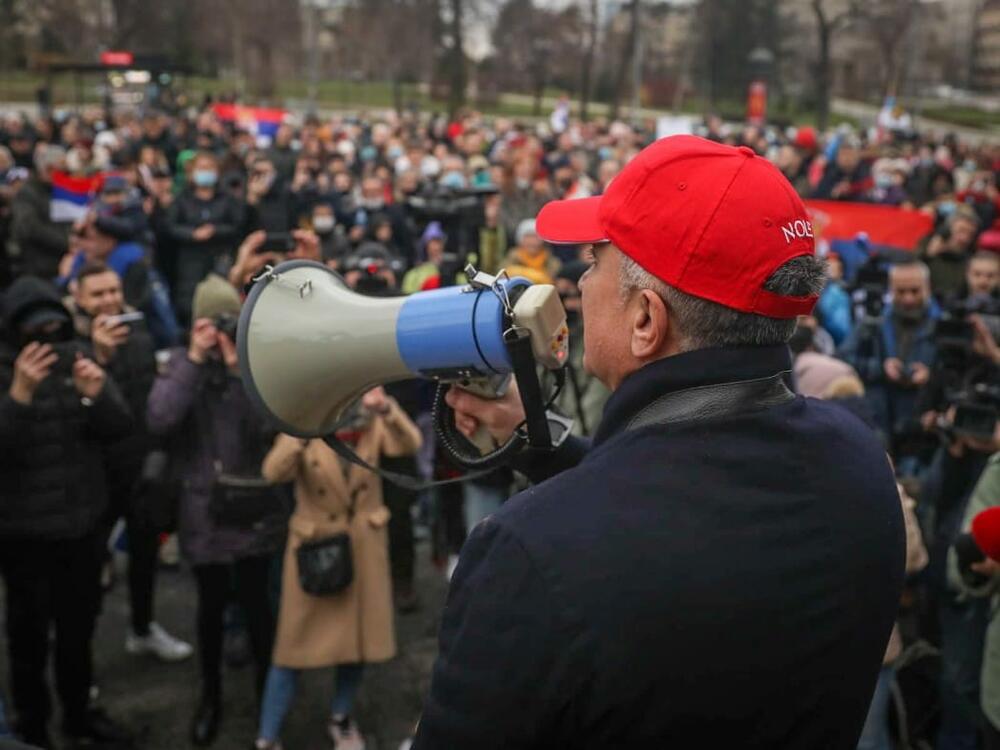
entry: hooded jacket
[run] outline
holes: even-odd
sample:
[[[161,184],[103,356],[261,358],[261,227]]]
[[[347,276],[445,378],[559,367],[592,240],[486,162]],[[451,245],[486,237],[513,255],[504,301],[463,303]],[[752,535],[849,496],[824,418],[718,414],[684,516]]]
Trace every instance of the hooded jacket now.
[[[5,478],[0,488],[0,540],[33,538],[55,540],[80,538],[94,530],[107,504],[106,481],[101,450],[106,443],[127,435],[133,422],[126,401],[109,375],[98,397],[86,405],[75,388],[71,370],[76,351],[89,354],[88,349],[73,341],[70,317],[53,286],[35,277],[23,277],[12,285],[5,296],[4,317],[6,336],[0,343],[0,474]],[[47,307],[65,314],[65,340],[53,346],[61,357],[48,376],[39,385],[30,404],[21,404],[9,396],[15,361],[21,349],[16,333],[19,325],[29,313]]]

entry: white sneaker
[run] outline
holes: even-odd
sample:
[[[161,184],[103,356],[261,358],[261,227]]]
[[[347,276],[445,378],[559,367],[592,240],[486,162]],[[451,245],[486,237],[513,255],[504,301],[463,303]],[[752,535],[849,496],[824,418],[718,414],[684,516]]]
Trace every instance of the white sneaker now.
[[[333,717],[328,724],[328,732],[336,750],[365,750],[366,746],[363,736],[359,732],[357,725],[351,718]]]
[[[128,653],[136,655],[145,654],[151,654],[166,662],[175,662],[184,660],[192,656],[193,650],[191,645],[171,635],[155,622],[150,624],[149,634],[143,637],[137,636],[131,631],[127,634],[125,648]]]

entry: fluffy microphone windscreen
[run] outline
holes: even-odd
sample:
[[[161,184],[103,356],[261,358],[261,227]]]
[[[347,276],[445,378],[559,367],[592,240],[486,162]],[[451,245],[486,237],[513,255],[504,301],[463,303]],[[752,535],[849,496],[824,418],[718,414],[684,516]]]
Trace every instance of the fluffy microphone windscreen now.
[[[972,535],[980,549],[989,557],[1000,562],[1000,505],[983,511],[976,515],[972,521],[971,530]]]

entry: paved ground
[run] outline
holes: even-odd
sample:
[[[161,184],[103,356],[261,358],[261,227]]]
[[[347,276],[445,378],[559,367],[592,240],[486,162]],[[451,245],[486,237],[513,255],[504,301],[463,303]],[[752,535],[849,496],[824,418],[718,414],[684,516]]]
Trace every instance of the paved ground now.
[[[128,656],[122,649],[128,614],[123,582],[121,578],[106,605],[98,629],[96,662],[104,706],[142,734],[141,750],[173,750],[190,747],[188,736],[189,723],[198,694],[196,661],[166,666],[149,658]],[[369,750],[396,750],[418,718],[436,650],[436,631],[446,589],[442,576],[429,564],[427,549],[418,548],[418,584],[423,606],[418,613],[396,617],[400,654],[390,662],[369,668],[359,698],[357,718],[367,738]],[[306,674],[301,683],[299,698],[285,727],[284,741],[285,750],[318,750],[331,747],[324,739],[323,727],[333,689],[333,670],[317,670]],[[251,666],[225,673],[225,703],[227,711],[215,750],[247,750],[255,736],[256,712]],[[192,578],[183,570],[161,571],[157,596],[157,619],[172,633],[193,641],[195,596]]]

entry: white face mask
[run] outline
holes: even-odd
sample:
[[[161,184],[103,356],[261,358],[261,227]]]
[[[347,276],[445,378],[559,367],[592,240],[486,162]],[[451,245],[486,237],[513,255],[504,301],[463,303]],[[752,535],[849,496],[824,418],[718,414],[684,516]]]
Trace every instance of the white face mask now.
[[[335,223],[334,217],[330,216],[316,216],[313,221],[313,227],[316,232],[320,234],[325,234],[330,232],[334,229]]]

